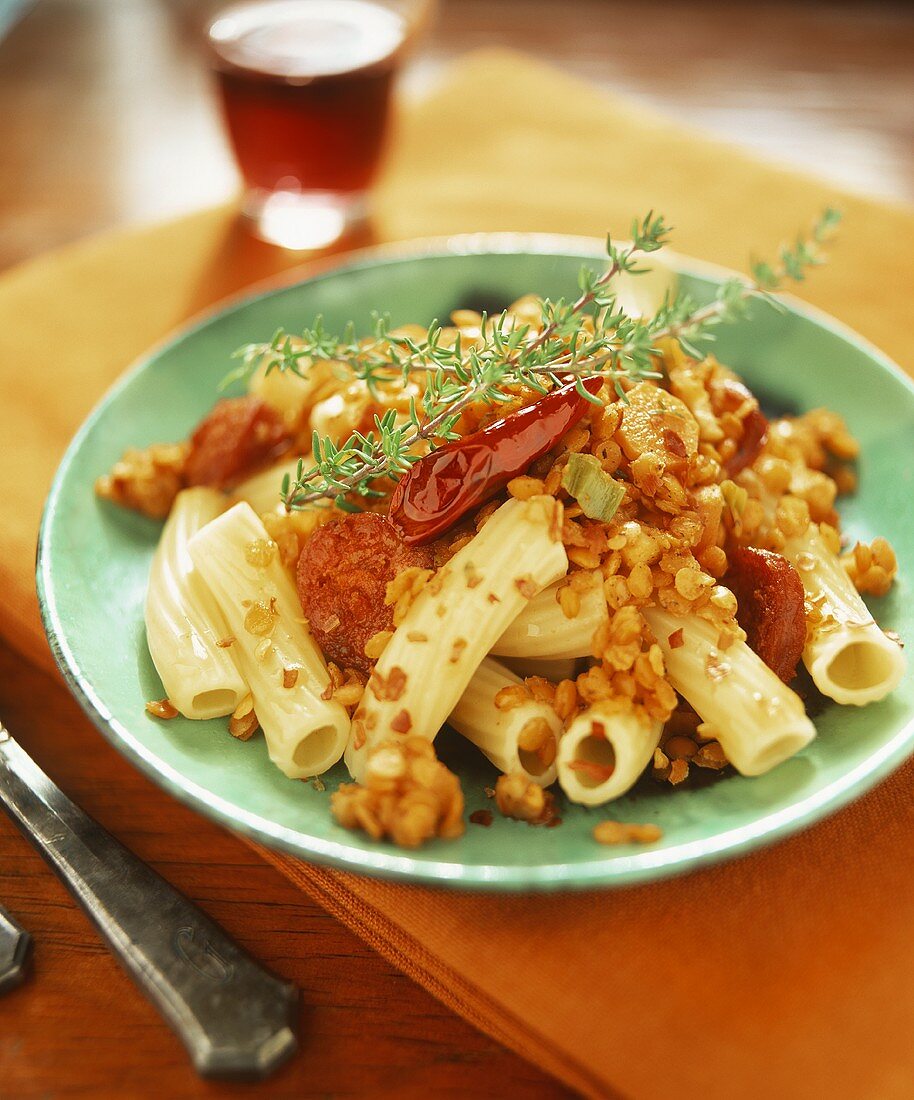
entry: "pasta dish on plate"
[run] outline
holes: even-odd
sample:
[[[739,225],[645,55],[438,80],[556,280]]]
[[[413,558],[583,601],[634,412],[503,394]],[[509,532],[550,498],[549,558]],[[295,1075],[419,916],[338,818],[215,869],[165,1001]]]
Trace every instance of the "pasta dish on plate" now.
[[[569,801],[598,808],[627,793],[643,774],[676,787],[702,770],[761,775],[802,750],[817,734],[805,704],[817,693],[847,707],[874,704],[896,688],[906,668],[899,640],[881,630],[861,597],[887,593],[897,568],[885,539],[848,547],[842,539],[835,498],[854,489],[857,446],[841,418],[823,408],[770,420],[735,372],[706,352],[702,325],[735,313],[743,297],[776,290],[791,261],[722,287],[717,312],[679,300],[669,277],[653,312],[637,299],[637,258],[664,243],[666,227],[648,217],[624,247],[609,241],[607,268],[582,274],[579,296],[566,302],[525,296],[495,316],[458,308],[446,327],[376,322],[369,335],[326,333],[321,325],[245,349],[240,371],[248,392],[219,400],[186,441],[129,451],[96,485],[99,496],[166,520],[151,569],[146,605],[146,639],[166,696],[146,706],[153,717],[227,718],[230,734],[245,741],[261,730],[272,762],[290,779],[314,779],[343,759],[351,777],[329,796],[339,823],[408,848],[465,829],[460,779],[436,758],[434,740],[445,724],[471,742],[498,770],[492,801],[503,814],[542,825],[556,822],[555,785]],[[603,843],[656,840],[658,827],[608,821],[593,830]]]

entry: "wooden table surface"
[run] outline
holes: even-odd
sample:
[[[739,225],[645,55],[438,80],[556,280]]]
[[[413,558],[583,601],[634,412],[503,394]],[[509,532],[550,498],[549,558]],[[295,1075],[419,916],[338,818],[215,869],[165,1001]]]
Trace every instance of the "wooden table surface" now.
[[[25,986],[0,1001],[0,1097],[269,1095],[274,1096],[563,1096],[561,1087],[457,1018],[361,943],[237,839],[176,803],[131,768],[93,731],[60,683],[0,645],[0,714],[25,746],[73,798],[208,912],[267,965],[296,982],[303,991],[302,1053],[267,1085],[226,1087],[196,1080],[177,1042],[108,955],[71,899],[5,819],[0,822],[0,900],[36,938],[35,974]],[[450,57],[486,43],[511,44],[774,158],[818,172],[845,186],[903,201],[914,201],[914,9],[905,4],[759,4],[589,0],[443,0],[435,29],[406,83],[406,95],[419,95]],[[81,236],[123,224],[167,217],[226,199],[238,185],[189,27],[201,5],[184,0],[41,0],[0,44],[0,269]]]

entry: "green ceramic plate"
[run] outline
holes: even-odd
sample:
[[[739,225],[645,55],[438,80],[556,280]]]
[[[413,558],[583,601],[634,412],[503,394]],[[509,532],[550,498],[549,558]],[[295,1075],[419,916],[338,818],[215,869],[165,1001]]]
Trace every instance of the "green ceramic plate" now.
[[[346,776],[340,764],[326,778],[326,792],[285,778],[269,764],[262,740],[240,743],[227,736],[223,722],[157,721],[144,714],[144,702],[163,694],[144,641],[142,608],[149,565],[159,525],[96,501],[92,483],[127,447],[183,437],[211,406],[233,350],[242,343],[267,338],[279,325],[295,330],[321,312],[332,328],[349,319],[367,327],[372,309],[388,310],[395,322],[445,317],[457,304],[507,303],[530,290],[554,296],[573,292],[582,259],[598,264],[596,243],[579,239],[498,236],[463,238],[400,253],[380,250],[320,277],[242,301],[183,332],[135,366],[102,401],[74,440],[60,467],[47,502],[39,550],[38,585],[46,629],[63,673],[89,716],[120,751],[175,796],[238,831],[313,861],[407,880],[492,889],[583,887],[645,880],[749,849],[809,824],[872,786],[914,749],[914,686],[911,675],[888,701],[861,710],[831,706],[816,718],[818,738],[804,753],[759,779],[727,774],[709,783],[672,790],[646,781],[610,809],[613,818],[660,824],[664,839],[649,847],[602,848],[591,839],[591,828],[608,813],[562,804],[563,825],[546,831],[498,817],[489,829],[471,824],[460,841],[437,841],[412,854],[341,829],[330,818],[329,794]],[[748,322],[720,330],[717,355],[740,372],[760,394],[801,410],[825,403],[845,416],[863,446],[859,495],[844,505],[845,526],[852,537],[887,536],[896,548],[903,570],[893,593],[874,608],[881,624],[914,638],[914,527],[909,506],[914,493],[914,387],[885,356],[834,321],[794,304],[784,314],[758,302]],[[483,788],[495,780],[494,768],[446,731],[438,742],[441,755],[462,777],[469,812],[487,806]],[[701,300],[710,297],[721,272],[674,260],[685,287]]]

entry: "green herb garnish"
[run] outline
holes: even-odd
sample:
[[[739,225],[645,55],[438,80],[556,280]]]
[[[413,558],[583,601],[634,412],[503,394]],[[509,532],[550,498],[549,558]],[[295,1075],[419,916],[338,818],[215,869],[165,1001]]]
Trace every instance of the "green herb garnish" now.
[[[701,307],[687,294],[668,295],[652,317],[631,318],[619,308],[611,283],[617,274],[643,275],[642,258],[666,245],[670,231],[662,216],[649,215],[632,225],[631,242],[621,247],[607,237],[608,266],[601,274],[585,266],[579,276],[580,295],[572,301],[543,299],[538,333],[510,319],[505,311],[496,319],[483,315],[478,347],[442,342],[441,324],[433,322],[422,339],[391,333],[390,318],[376,315],[370,339],[358,341],[352,323],[341,336],[328,333],[320,319],[294,339],[280,328],[269,343],[248,344],[235,354],[242,361],[223,383],[245,379],[258,366],[306,376],[312,362],[339,362],[345,377],[363,380],[373,398],[379,395],[379,385],[421,374],[425,391],[400,424],[393,410],[375,419],[373,430],[353,433],[342,445],[314,434],[310,464],[300,463],[295,478],[285,478],[280,495],[288,511],[329,500],[353,509],[351,496],[372,497],[382,495],[372,484],[380,478],[396,480],[416,461],[418,451],[458,438],[456,427],[462,412],[473,403],[498,404],[512,400],[519,386],[542,394],[565,381],[601,375],[612,381],[623,400],[627,384],[658,377],[656,357],[659,340],[675,337],[689,354],[702,357],[696,343],[713,339],[714,326],[746,315],[749,299],[759,296],[769,300],[788,283],[803,281],[808,269],[823,262],[822,248],[841,215],[829,208],[806,235],[781,250],[775,263],[752,262],[751,277],[734,277],[722,283],[713,302]],[[592,331],[582,323],[589,317]]]

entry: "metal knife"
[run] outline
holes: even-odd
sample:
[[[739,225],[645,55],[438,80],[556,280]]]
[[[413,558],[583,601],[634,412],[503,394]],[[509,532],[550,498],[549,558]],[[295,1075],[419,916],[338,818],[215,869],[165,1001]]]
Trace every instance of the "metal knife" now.
[[[19,985],[27,974],[31,953],[32,942],[30,934],[15,921],[10,914],[0,907],[0,995]]]
[[[196,1070],[203,1076],[263,1078],[284,1063],[296,1050],[295,1024],[298,1013],[298,989],[263,969],[216,924],[74,804],[43,773],[0,723],[0,804],[64,882],[138,986],[149,997],[187,1048]]]

